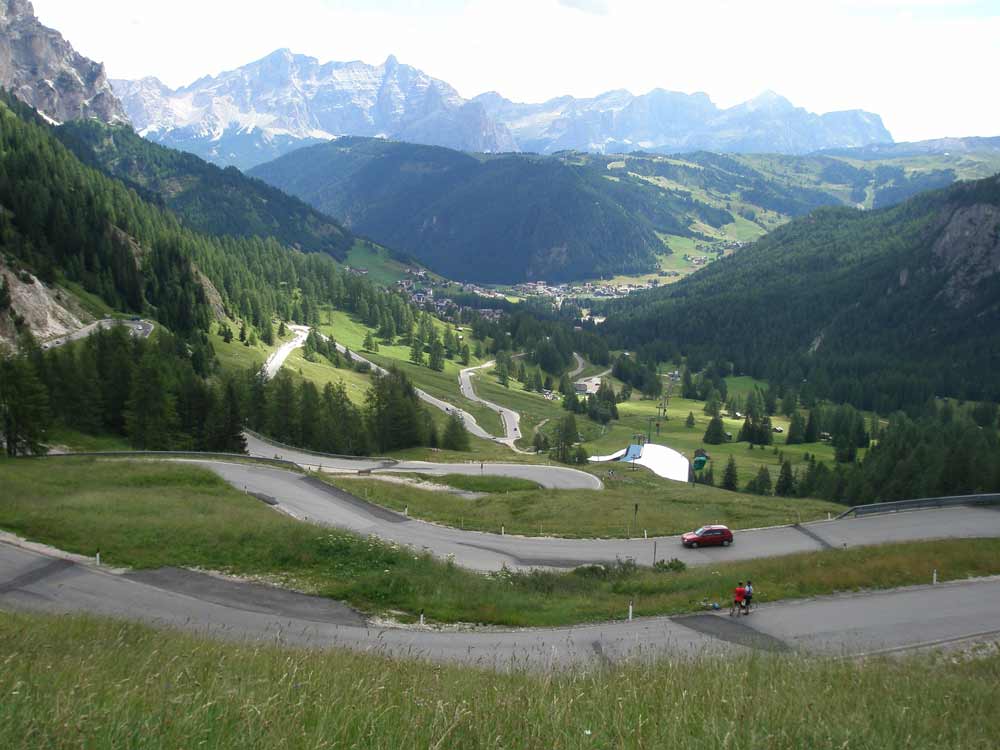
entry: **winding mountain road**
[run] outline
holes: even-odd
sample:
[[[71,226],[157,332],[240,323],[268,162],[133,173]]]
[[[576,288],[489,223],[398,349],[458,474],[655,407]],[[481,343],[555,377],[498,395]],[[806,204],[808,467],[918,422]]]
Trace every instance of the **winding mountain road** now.
[[[463,396],[471,400],[484,405],[500,414],[505,432],[504,438],[491,437],[494,441],[505,445],[520,453],[514,442],[522,437],[519,426],[520,418],[520,413],[482,398],[476,394],[472,381],[472,376],[476,371],[494,366],[495,361],[490,361],[481,365],[462,369],[459,375],[460,390]]]
[[[466,429],[471,434],[484,440],[497,441],[497,438],[483,429],[471,414],[450,403],[429,394],[416,386],[414,389],[420,399],[426,403],[448,414],[456,414],[461,418]],[[372,371],[385,374],[387,370],[362,356],[355,351],[348,349],[343,345],[336,342],[335,346],[338,351],[343,354],[349,353],[350,358],[356,362],[365,363],[371,367]],[[324,339],[329,340],[325,335],[320,334]]]
[[[499,476],[529,480],[549,489],[572,490],[603,490],[603,483],[596,476],[569,467],[534,464],[514,464],[483,462],[452,463],[415,461],[399,461],[376,458],[330,456],[278,445],[250,433],[245,433],[249,455],[264,458],[276,458],[292,462],[306,468],[333,473],[354,473],[366,471],[421,473],[436,476],[452,474]]]
[[[459,662],[497,669],[551,668],[714,653],[745,654],[751,649],[847,656],[913,649],[995,636],[1000,626],[1000,579],[994,578],[898,590],[762,605],[751,617],[734,619],[712,613],[677,617],[656,617],[563,628],[447,630],[384,627],[365,623],[360,615],[334,602],[259,585],[229,581],[191,572],[166,569],[121,574],[54,554],[0,542],[0,609],[64,614],[83,613],[123,618],[232,640],[343,648],[392,656]]]
[[[95,321],[70,334],[44,342],[40,347],[44,350],[60,347],[68,343],[86,338],[100,330],[105,330],[119,325],[127,328],[132,336],[142,338],[148,338],[156,327],[152,321],[142,319],[136,320],[114,319],[108,318]]]
[[[310,330],[308,326],[294,325],[290,325],[289,328],[294,331],[295,335],[293,339],[283,344],[268,357],[262,369],[265,379],[269,380],[274,378],[280,370],[289,355],[296,349],[304,346]]]
[[[578,539],[514,536],[462,530],[415,520],[366,502],[311,477],[276,468],[230,462],[192,459],[218,474],[236,488],[273,498],[277,509],[298,518],[410,546],[442,558],[451,557],[460,566],[480,571],[494,571],[504,567],[521,570],[537,567],[570,568],[589,563],[612,563],[619,559],[631,558],[643,565],[652,565],[654,552],[658,560],[677,557],[689,565],[710,564],[829,549],[936,538],[1000,537],[1000,510],[983,507],[960,507],[815,522],[800,525],[737,531],[735,543],[729,548],[685,549],[677,537],[626,539]],[[392,468],[397,471],[453,472],[456,466],[399,464]],[[511,470],[534,470],[562,468],[525,465],[508,465]],[[510,474],[530,478],[532,474]]]

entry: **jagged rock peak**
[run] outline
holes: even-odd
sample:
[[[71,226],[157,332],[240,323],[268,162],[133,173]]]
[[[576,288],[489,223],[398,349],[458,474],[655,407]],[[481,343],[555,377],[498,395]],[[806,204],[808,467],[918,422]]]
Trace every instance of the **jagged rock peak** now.
[[[108,123],[129,122],[124,109],[112,90],[103,65],[90,60],[76,52],[60,33],[41,24],[36,17],[31,3],[26,0],[0,0],[0,85],[37,110],[50,121],[59,122],[75,119],[96,118]]]

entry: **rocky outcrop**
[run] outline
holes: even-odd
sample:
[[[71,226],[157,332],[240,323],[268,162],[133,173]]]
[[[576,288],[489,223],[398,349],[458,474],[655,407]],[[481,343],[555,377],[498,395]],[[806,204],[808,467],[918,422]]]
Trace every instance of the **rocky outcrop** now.
[[[96,118],[108,123],[129,122],[124,110],[106,78],[104,66],[78,54],[58,32],[39,23],[28,0],[0,0],[0,85],[37,110],[49,120],[58,123],[73,119]]]
[[[15,318],[19,321],[19,326],[30,331],[35,338],[41,341],[71,333],[81,328],[90,317],[69,293],[56,287],[47,286],[39,279],[25,270],[9,267],[0,257],[0,275],[6,282],[10,297],[10,308],[0,311],[0,350],[14,348],[19,328],[14,324]]]
[[[934,257],[941,263],[948,274],[948,280],[940,295],[951,307],[958,309],[974,301],[983,281],[1000,274],[1000,206],[984,203],[956,208],[933,246]]]
[[[246,66],[172,90],[154,78],[131,81],[112,81],[138,132],[153,141],[194,153],[220,165],[234,165],[245,169],[270,160],[299,147],[345,135],[377,136],[481,152],[512,151],[517,147],[505,127],[492,120],[481,105],[464,101],[451,86],[391,57],[377,67],[360,62],[320,62],[313,58],[282,49]]]

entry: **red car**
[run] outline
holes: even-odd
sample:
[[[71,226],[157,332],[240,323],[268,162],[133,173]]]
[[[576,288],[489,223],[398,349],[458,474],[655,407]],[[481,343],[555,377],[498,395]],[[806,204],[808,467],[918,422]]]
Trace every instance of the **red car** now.
[[[721,525],[708,525],[700,528],[695,531],[683,534],[681,538],[682,543],[685,547],[696,548],[703,546],[715,545],[728,546],[733,542],[733,535],[731,531],[727,526]]]

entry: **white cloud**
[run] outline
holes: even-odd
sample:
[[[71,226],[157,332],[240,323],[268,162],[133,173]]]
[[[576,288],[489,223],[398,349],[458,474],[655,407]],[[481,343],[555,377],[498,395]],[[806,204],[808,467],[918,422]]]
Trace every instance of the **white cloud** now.
[[[573,8],[579,10],[600,15],[606,15],[609,9],[607,0],[558,0],[559,4],[569,8]]]
[[[343,0],[290,0],[278,8],[271,0],[173,0],[169,3],[129,0],[33,0],[41,21],[62,31],[81,53],[105,62],[112,76],[131,77],[154,74],[176,87],[206,74],[237,67],[283,46],[325,60],[382,61],[390,54],[452,84],[466,97],[492,89],[519,101],[537,101],[563,94],[590,96],[618,87],[640,93],[658,87],[687,92],[705,91],[721,106],[730,106],[771,88],[813,112],[858,108],[878,112],[896,139],[912,140],[949,135],[1000,135],[1000,102],[989,87],[990,70],[1000,70],[1000,11],[993,2],[951,0],[874,0],[829,0],[821,5],[789,0],[706,0],[696,3],[655,0],[618,0],[602,3],[607,13],[576,12],[565,5],[596,5],[582,0],[476,0],[439,2],[427,13],[420,2],[394,2],[391,11],[378,9],[378,2],[344,4]]]

